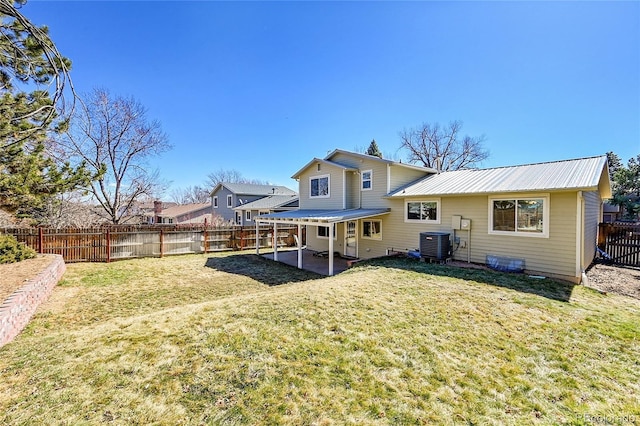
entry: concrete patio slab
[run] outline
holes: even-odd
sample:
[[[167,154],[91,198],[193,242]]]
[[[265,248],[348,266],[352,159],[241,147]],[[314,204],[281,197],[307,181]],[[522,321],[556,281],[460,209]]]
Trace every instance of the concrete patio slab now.
[[[308,250],[303,250],[303,262],[302,266],[304,270],[312,271],[319,274],[329,276],[328,258],[315,256],[315,252]],[[292,266],[297,267],[298,263],[297,256],[297,249],[292,249],[278,250],[278,261]],[[334,275],[342,272],[348,269],[348,260],[337,256],[334,256]],[[262,254],[263,257],[273,260],[273,252]]]

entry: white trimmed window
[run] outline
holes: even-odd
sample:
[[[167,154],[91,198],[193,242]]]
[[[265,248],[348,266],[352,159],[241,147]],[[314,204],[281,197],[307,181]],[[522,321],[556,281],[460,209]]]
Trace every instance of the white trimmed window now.
[[[372,176],[373,174],[372,170],[365,170],[361,172],[361,190],[371,190],[372,188]]]
[[[540,196],[509,198],[489,198],[489,233],[493,234],[527,236],[538,237],[548,237],[549,199],[547,195]]]
[[[251,221],[251,212],[252,211],[248,210],[246,211],[245,212],[245,220],[247,221]]]
[[[417,200],[405,201],[405,222],[433,223],[436,224],[440,223],[440,199],[435,199],[433,200]]]
[[[362,220],[362,238],[378,240],[382,240],[382,220]]]
[[[328,198],[330,195],[330,175],[321,175],[323,176],[310,177],[310,198]]]
[[[327,226],[318,226],[317,229],[317,237],[323,239],[328,239],[329,237],[329,227]],[[333,227],[333,240],[337,239],[336,225],[334,222]]]
[[[230,208],[233,206],[233,199],[232,195],[227,195],[227,207]]]
[[[218,208],[218,196],[214,196],[213,199],[213,206],[214,208]]]

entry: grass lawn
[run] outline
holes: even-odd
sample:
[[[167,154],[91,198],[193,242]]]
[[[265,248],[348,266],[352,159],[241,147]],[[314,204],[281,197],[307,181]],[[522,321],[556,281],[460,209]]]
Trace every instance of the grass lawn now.
[[[400,258],[364,262],[337,277],[322,277],[244,253],[227,253],[125,261],[108,264],[71,264],[52,297],[17,339],[0,350],[0,423],[5,424],[358,424],[553,424],[640,423],[640,300],[603,294],[585,288],[519,276],[425,264]]]

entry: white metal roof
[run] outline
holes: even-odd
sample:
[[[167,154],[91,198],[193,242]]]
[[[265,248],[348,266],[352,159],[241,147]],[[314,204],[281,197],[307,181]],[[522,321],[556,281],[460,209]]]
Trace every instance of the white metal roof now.
[[[308,224],[317,224],[343,222],[349,220],[355,220],[382,215],[390,212],[389,208],[382,208],[380,209],[366,209],[316,210],[312,209],[308,210],[299,210],[261,215],[254,217],[255,222],[270,223],[285,223]]]
[[[297,208],[297,202],[299,198],[297,195],[272,195],[244,204],[234,208],[234,210],[249,210],[272,209],[278,208],[290,203],[295,202],[295,208]]]
[[[569,189],[580,190],[593,190],[598,189],[602,175],[606,173],[606,179],[603,196],[605,199],[610,189],[607,161],[607,156],[594,157],[543,163],[485,169],[475,169],[452,171],[431,175],[389,194],[390,197],[405,197],[431,195],[453,195],[476,194],[565,190]]]

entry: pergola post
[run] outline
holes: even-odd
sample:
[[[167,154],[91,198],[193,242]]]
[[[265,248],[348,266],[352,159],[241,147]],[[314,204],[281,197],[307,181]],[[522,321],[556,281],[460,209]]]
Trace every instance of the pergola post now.
[[[255,237],[256,245],[256,255],[260,255],[260,248],[259,229],[259,223],[260,222],[256,221]]]
[[[297,250],[298,248],[298,268],[301,269],[303,268],[303,262],[302,241],[302,225],[298,224],[297,227],[297,232],[298,236],[297,240],[298,244]]]
[[[329,223],[328,229],[329,243],[329,252],[328,256],[329,266],[328,275],[330,276],[334,275],[334,242],[333,240],[334,236],[334,232],[333,223]]]
[[[278,261],[278,250],[277,231],[277,222],[273,222],[273,243],[274,253],[273,255],[274,261]]]

